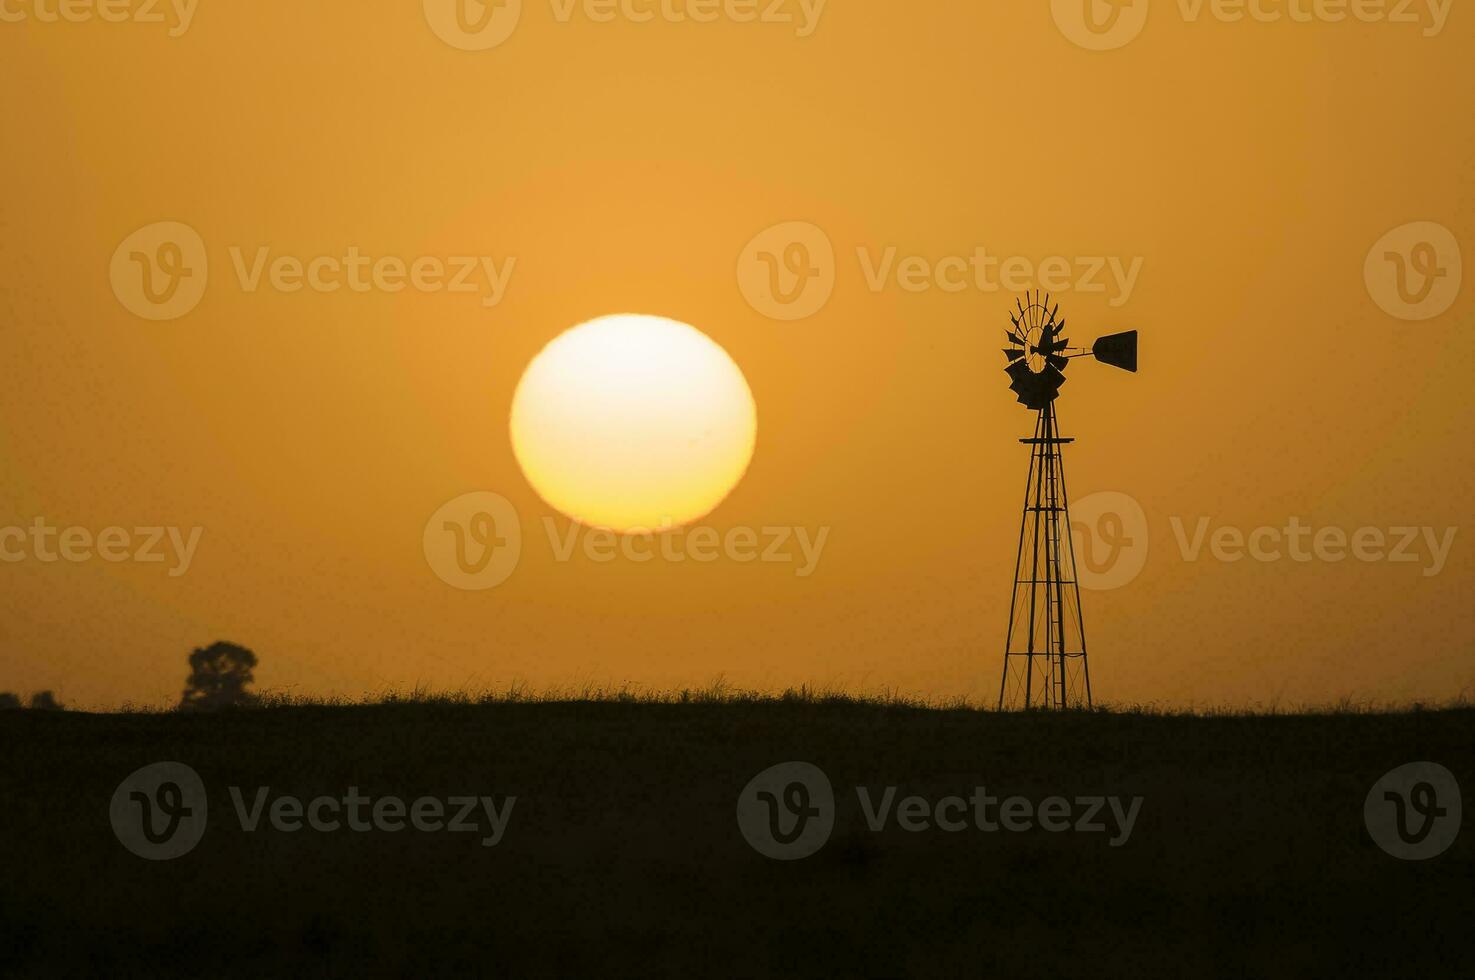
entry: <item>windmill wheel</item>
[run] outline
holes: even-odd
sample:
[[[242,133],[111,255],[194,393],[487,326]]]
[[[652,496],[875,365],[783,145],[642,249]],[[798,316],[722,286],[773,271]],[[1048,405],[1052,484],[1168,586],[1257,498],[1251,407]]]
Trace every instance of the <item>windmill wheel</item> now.
[[[1042,302],[1038,290],[1032,295],[1026,294],[1027,303],[1016,298],[1017,311],[1010,314],[1012,328],[1005,333],[1010,345],[1002,350],[1008,361],[1005,369],[1011,380],[1010,386],[1020,403],[1031,409],[1038,410],[1045,408],[1057,395],[1066,378],[1063,372],[1069,362],[1061,353],[1068,347],[1068,340],[1062,336],[1065,325],[1064,320],[1057,320],[1058,303],[1050,309],[1050,296],[1046,294]]]

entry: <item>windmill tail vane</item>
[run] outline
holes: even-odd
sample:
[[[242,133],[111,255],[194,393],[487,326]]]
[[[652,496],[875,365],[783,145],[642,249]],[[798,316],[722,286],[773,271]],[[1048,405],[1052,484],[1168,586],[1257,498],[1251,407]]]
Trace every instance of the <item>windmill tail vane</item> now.
[[[1091,708],[1092,702],[1084,623],[1070,523],[1061,447],[1074,440],[1060,436],[1055,402],[1066,379],[1065,371],[1073,358],[1091,356],[1098,361],[1131,372],[1137,371],[1137,334],[1136,330],[1099,337],[1090,348],[1071,348],[1057,302],[1052,308],[1050,296],[1035,292],[1017,300],[1004,350],[1009,386],[1019,403],[1037,413],[1033,436],[1019,440],[1032,448],[1023,507],[998,708]]]

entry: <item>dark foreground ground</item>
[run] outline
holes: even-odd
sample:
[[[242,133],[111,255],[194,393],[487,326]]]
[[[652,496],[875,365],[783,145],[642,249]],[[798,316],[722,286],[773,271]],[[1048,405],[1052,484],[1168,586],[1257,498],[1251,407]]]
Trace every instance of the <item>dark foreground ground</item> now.
[[[1411,862],[1385,854],[1365,827],[1364,800],[1384,772],[1411,761],[1439,761],[1475,792],[1475,711],[1209,718],[1117,714],[1026,716],[840,703],[679,704],[580,703],[277,708],[209,716],[0,713],[0,975],[674,974],[1384,976],[1472,976],[1471,918],[1475,908],[1475,833],[1465,830],[1440,857]],[[986,789],[993,795],[1143,797],[1131,838],[1114,848],[1108,832],[966,831],[869,829],[855,787],[935,799]],[[498,845],[481,847],[483,833],[351,831],[242,830],[228,789],[302,797],[360,795],[517,797]],[[759,771],[793,759],[815,763],[834,785],[834,833],[812,857],[782,862],[759,854],[738,830],[738,796]],[[197,770],[208,796],[208,826],[195,849],[173,860],[144,860],[123,847],[109,817],[114,788],[138,767],[170,759]]]

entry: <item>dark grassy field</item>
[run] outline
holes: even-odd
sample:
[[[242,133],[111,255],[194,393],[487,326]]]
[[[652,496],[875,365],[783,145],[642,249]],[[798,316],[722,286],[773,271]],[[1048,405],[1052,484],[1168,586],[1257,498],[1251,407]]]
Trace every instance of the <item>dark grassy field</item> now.
[[[1444,854],[1426,861],[1398,861],[1376,846],[1364,825],[1363,798],[1386,770],[1420,759],[1443,763],[1468,791],[1475,786],[1475,710],[1201,717],[1122,713],[1015,715],[859,703],[744,701],[725,703],[521,703],[279,707],[211,715],[0,712],[0,848],[0,972],[21,975],[566,974],[695,974],[1374,976],[1470,976],[1469,926],[1475,907],[1475,835],[1466,830]],[[1144,798],[1131,838],[1119,848],[1097,833],[869,830],[854,788],[892,786],[902,795],[966,796],[979,784],[1000,796],[1111,795]],[[310,798],[358,789],[365,796],[515,795],[504,838],[484,848],[477,833],[241,829],[228,787]],[[835,832],[817,853],[800,861],[772,861],[747,845],[735,818],[739,793],[760,770],[791,759],[816,763],[835,786]],[[209,794],[209,826],[195,850],[171,861],[146,861],[125,849],[111,827],[108,805],[117,785],[137,767],[175,759],[197,770]]]

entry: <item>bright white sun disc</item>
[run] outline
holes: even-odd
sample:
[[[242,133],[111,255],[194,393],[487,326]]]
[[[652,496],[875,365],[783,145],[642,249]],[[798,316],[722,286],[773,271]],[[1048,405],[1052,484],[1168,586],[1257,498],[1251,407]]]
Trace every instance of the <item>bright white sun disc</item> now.
[[[514,395],[510,420],[512,447],[522,470],[540,497],[560,512],[586,524],[628,532],[691,523],[712,511],[738,483],[750,462],[756,439],[756,407],[743,373],[724,349],[692,326],[657,316],[622,314],[597,318],[569,329],[550,342],[529,364]]]

